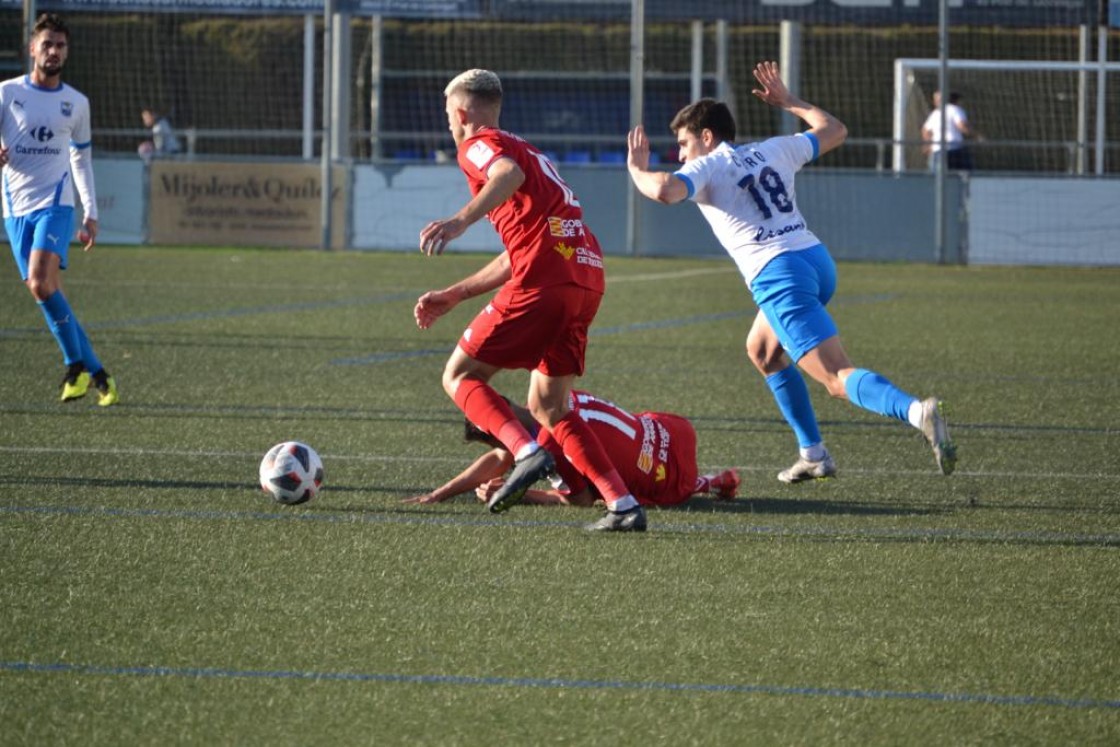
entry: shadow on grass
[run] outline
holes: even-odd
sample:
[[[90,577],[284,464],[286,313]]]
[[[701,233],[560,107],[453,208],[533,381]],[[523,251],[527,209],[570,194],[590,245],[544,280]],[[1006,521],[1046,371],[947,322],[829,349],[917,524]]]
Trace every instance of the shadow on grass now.
[[[862,504],[835,501],[762,498],[740,499],[729,501],[695,498],[684,504],[668,507],[646,507],[652,515],[662,512],[678,514],[698,513],[707,514],[765,514],[778,515],[807,514],[830,515],[900,516],[929,515],[949,513],[954,507],[940,508]],[[340,512],[390,514],[414,514],[419,510],[435,515],[462,515],[464,508],[474,507],[484,514],[489,515],[482,504],[465,494],[437,504],[406,504],[398,502],[387,506],[381,503],[373,505],[349,504],[345,505],[317,506],[314,510]],[[368,491],[398,492],[401,499],[420,493],[405,493],[398,490],[369,487]],[[603,510],[601,504],[586,510],[589,516],[597,516]],[[526,505],[526,508],[549,508]]]
[[[261,493],[259,485],[242,481],[216,481],[165,479],[133,479],[56,476],[40,476],[36,477],[0,475],[0,485],[51,486],[115,488],[138,488],[176,490],[184,489],[193,490],[242,490],[252,493]],[[332,483],[328,489],[333,493],[364,493],[396,490],[396,488],[372,486],[353,486],[337,485]]]
[[[683,512],[694,511],[717,513],[789,515],[793,514],[892,516],[929,515],[947,513],[955,507],[934,508],[927,506],[912,506],[875,504],[813,499],[764,498],[741,498],[730,501],[695,498],[678,508],[668,510]]]

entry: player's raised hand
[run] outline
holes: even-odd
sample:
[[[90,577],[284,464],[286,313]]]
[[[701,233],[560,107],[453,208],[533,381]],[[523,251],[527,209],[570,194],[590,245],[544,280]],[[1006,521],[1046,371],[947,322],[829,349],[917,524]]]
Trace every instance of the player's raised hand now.
[[[642,125],[638,125],[628,133],[628,159],[627,163],[628,167],[638,169],[643,171],[648,170],[650,155],[650,144]]]
[[[781,108],[787,104],[791,96],[790,92],[780,76],[778,64],[772,61],[765,61],[757,64],[752,73],[762,89],[752,89],[752,94],[769,105]]]
[[[0,147],[0,167],[6,166],[9,161],[9,149],[6,147]]]

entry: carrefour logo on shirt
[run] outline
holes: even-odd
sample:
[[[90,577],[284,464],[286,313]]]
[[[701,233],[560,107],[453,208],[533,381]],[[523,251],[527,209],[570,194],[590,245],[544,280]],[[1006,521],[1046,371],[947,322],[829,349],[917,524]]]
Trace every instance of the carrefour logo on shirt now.
[[[13,150],[18,154],[31,155],[49,155],[53,156],[61,153],[61,148],[47,144],[54,139],[54,134],[50,127],[46,126],[32,127],[27,132],[29,139],[44,144],[38,147],[28,146],[21,143],[17,143]]]

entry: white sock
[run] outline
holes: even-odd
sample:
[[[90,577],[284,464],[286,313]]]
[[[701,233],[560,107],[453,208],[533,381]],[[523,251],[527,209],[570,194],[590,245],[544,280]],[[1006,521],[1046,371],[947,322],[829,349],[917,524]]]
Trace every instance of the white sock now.
[[[538,451],[540,447],[536,442],[530,442],[522,447],[515,455],[515,461],[520,461]]]
[[[828,453],[822,442],[821,442],[799,449],[800,456],[809,461],[818,462],[824,459]]]
[[[612,502],[607,502],[607,507],[609,511],[616,513],[624,512],[636,507],[639,505],[636,499],[630,494]]]
[[[907,416],[908,422],[914,427],[920,429],[921,427],[922,415],[922,402],[916,399],[909,405]]]

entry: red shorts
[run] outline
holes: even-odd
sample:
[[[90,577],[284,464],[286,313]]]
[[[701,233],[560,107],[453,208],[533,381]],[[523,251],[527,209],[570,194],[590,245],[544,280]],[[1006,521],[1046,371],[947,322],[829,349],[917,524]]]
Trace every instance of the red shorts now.
[[[525,290],[503,287],[494,298],[475,318],[464,332],[457,345],[471,358],[502,369],[536,369],[549,376],[583,375],[585,366],[585,354],[588,330],[601,302],[602,294],[576,285],[559,285]]]

